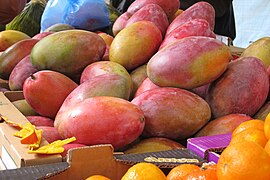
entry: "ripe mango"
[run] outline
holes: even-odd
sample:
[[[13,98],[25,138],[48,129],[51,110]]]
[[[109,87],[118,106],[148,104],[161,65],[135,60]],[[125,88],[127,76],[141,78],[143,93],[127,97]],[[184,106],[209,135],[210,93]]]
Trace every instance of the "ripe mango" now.
[[[200,36],[191,36],[176,41],[170,45],[166,46],[157,52],[149,61],[147,65],[147,74],[150,80],[154,83],[159,86],[166,86],[183,88],[187,89],[191,89],[207,84],[211,82],[220,76],[226,69],[231,57],[230,51],[228,47],[220,41],[213,38]]]
[[[205,19],[209,24],[212,31],[214,30],[215,22],[215,10],[212,5],[207,2],[205,2],[201,1],[203,2],[198,2],[194,4],[188,8],[184,11],[172,21],[167,29],[166,36],[173,30],[177,27],[188,21],[192,19]]]
[[[144,0],[136,0],[131,4],[127,10],[128,13],[133,14],[139,10],[140,9],[144,7],[148,4],[156,4],[160,6],[164,11],[166,14],[168,18],[168,19],[172,17],[176,12],[179,9],[180,5],[180,1],[178,0]]]
[[[85,68],[81,74],[80,80],[80,84],[90,80],[95,77],[100,75],[107,74],[116,74],[121,76],[125,78],[127,81],[130,87],[132,87],[132,84],[130,75],[126,69],[121,65],[117,63],[110,61],[98,61],[100,62],[95,62],[91,64],[90,64]]]
[[[202,19],[192,19],[177,27],[168,34],[164,39],[159,49],[160,49],[169,44],[185,37],[194,36],[202,36],[211,37],[215,38],[216,37],[214,33],[210,28],[209,24],[206,20]]]
[[[263,105],[267,98],[269,90],[269,78],[265,68],[261,60],[257,58],[253,57],[242,57],[230,62],[227,69],[220,77],[210,84],[208,91],[206,95],[206,100],[209,104],[211,108],[213,118],[217,118],[226,115],[235,113],[248,115],[252,117],[261,107]]]
[[[113,25],[112,30],[114,36],[115,36],[123,29],[124,29],[128,20],[131,16],[132,15],[127,12],[126,12],[122,14],[118,17]]]
[[[30,60],[30,55],[28,55],[19,62],[13,69],[10,74],[8,84],[9,82],[9,89],[13,91],[19,90],[23,90],[23,84],[25,80],[26,79],[32,74],[38,71],[31,63]]]
[[[15,66],[25,57],[30,54],[32,49],[34,46],[39,40],[35,39],[26,39],[18,42],[17,42],[5,50],[0,56],[0,77],[4,79],[9,79],[10,74]]]
[[[227,114],[229,115],[222,116],[218,118],[214,119],[209,122],[201,129],[196,133],[195,137],[208,136],[222,134],[232,133],[234,130],[236,128],[243,122],[253,119],[249,116],[244,114]]]
[[[12,45],[19,41],[26,39],[30,39],[31,37],[24,33],[16,30],[4,30],[6,31],[1,31],[0,34],[0,52],[5,50]]]
[[[124,147],[132,142],[139,137],[143,130],[145,122],[143,112],[135,105],[126,100],[120,98],[104,96],[98,96],[96,97],[88,98],[76,104],[76,106],[71,106],[64,111],[66,112],[57,115],[55,119],[55,126],[58,130],[61,136],[64,138],[72,137],[72,136],[76,137],[76,143],[79,143],[87,145],[108,144],[112,144],[115,149]]]
[[[53,71],[49,70],[41,70],[28,77],[25,81],[23,85],[23,94],[26,100],[33,109],[39,114],[46,117],[54,118],[68,94],[74,89],[78,86],[76,83],[66,76],[58,72]]]
[[[142,65],[133,70],[130,74],[132,82],[133,86],[132,84],[132,89],[130,98],[133,99],[134,96],[140,84],[147,78],[146,65],[145,63],[144,65]]]
[[[197,95],[189,91],[178,88],[164,87],[160,87],[162,88],[157,88],[146,91],[133,99],[131,102],[136,105],[144,112],[145,118],[145,127],[142,135],[146,137],[163,137],[175,140],[182,140],[189,137],[195,133],[209,121],[211,116],[211,111],[209,106],[207,102]]]
[[[81,30],[67,30],[54,33],[42,39],[36,44],[32,50],[31,55],[31,62],[37,69],[42,70],[47,69],[59,72],[71,77],[75,74],[81,73],[84,68],[88,65],[94,62],[101,60],[105,52],[106,46],[105,42],[100,36],[95,33],[89,31]]]
[[[268,68],[270,64],[270,37],[264,37],[257,40],[251,44],[245,49],[241,55],[241,57],[250,57],[248,56],[256,57],[261,60],[264,64],[265,68]]]
[[[128,20],[125,27],[126,27],[134,23],[139,21],[143,21],[143,20],[152,22],[158,27],[164,37],[166,30],[169,24],[168,19],[165,13],[161,7],[159,5],[155,4],[147,4],[132,15]]]
[[[140,21],[132,24],[125,28],[116,35],[110,47],[109,54],[109,60],[120,64],[128,70],[132,70],[139,66],[144,64],[149,61],[152,56],[158,49],[162,40],[162,35],[159,29],[152,22],[148,21]]]

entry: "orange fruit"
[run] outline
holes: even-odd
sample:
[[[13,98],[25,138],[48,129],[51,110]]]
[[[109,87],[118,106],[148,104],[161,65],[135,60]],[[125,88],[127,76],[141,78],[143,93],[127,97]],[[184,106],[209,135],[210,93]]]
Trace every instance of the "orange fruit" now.
[[[267,138],[268,139],[270,139],[270,114],[269,112],[265,119],[264,127],[264,131]]]
[[[265,150],[261,146],[256,143],[248,141],[244,141],[234,144],[230,144],[221,154],[217,164],[217,175],[219,180],[246,180],[263,179],[267,180],[270,179],[270,157]]]
[[[266,143],[267,143],[267,139],[264,133],[265,132],[254,128],[248,128],[238,133],[232,137],[230,144],[234,143],[238,143],[244,140],[248,141],[252,141],[258,144],[264,148]]]
[[[217,180],[216,165],[215,163],[214,165],[210,165],[204,166],[198,170],[196,170],[190,173],[185,177],[183,178],[186,180]]]
[[[166,180],[166,176],[165,175],[161,169],[155,165],[150,163],[141,162],[139,163],[138,163],[129,168],[127,172],[124,175],[121,180],[154,180],[152,179],[159,180]]]
[[[269,139],[264,148],[265,150],[269,155],[270,157],[270,141]]]
[[[85,180],[110,180],[110,179],[104,176],[100,175],[94,175],[89,177]]]
[[[259,130],[264,131],[264,121],[256,119],[254,119],[252,120],[246,121],[242,123],[233,131],[232,136],[234,136],[244,130],[250,128],[254,128]]]
[[[200,170],[200,167],[196,165],[192,164],[182,164],[177,166],[172,169],[171,170],[167,176],[167,180],[180,180],[184,178],[182,177],[184,177],[190,173],[196,170]]]

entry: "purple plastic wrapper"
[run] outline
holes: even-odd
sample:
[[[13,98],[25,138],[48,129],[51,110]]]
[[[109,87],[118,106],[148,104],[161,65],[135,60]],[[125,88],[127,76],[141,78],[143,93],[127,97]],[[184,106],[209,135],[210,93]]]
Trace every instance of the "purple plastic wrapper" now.
[[[209,136],[205,136],[201,137],[191,138],[187,140],[187,148],[193,151],[198,155],[206,160],[206,161],[211,162],[211,161],[217,163],[221,152],[228,146],[231,140],[231,133],[229,134],[225,134]]]

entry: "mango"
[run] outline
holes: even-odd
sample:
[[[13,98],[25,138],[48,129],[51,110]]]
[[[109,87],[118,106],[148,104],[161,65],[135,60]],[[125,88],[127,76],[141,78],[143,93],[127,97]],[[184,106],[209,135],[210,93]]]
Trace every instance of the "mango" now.
[[[148,90],[150,90],[156,88],[161,88],[155,84],[148,78],[146,78],[140,85],[137,90],[134,97],[136,97],[143,93],[144,92]]]
[[[95,33],[83,30],[67,30],[55,33],[54,33],[42,39],[36,44],[32,50],[31,55],[31,62],[37,69],[42,70],[47,69],[59,72],[71,77],[75,74],[81,73],[86,66],[94,62],[101,60],[105,52],[106,46],[105,42],[100,36]]]
[[[196,88],[191,89],[190,91],[198,95],[204,99],[205,99],[206,95],[208,91],[208,89],[210,85],[210,83],[207,84],[202,86],[200,86]]]
[[[98,61],[100,62],[95,62],[89,65],[85,68],[81,74],[80,80],[80,84],[90,80],[91,79],[97,76],[105,74],[117,74],[125,78],[127,81],[130,87],[132,87],[132,84],[130,75],[126,69],[121,65],[117,63],[110,61]]]
[[[54,118],[68,94],[74,90],[78,85],[68,77],[58,72],[53,71],[49,70],[41,70],[31,75],[31,76],[26,79],[23,85],[23,94],[26,100],[33,109],[41,115],[47,117],[54,119]]]
[[[32,74],[38,71],[31,63],[30,60],[30,55],[29,55],[25,57],[13,68],[13,69],[10,74],[8,84],[9,82],[9,89],[13,91],[19,90],[23,90],[23,84],[26,79]]]
[[[251,44],[242,52],[241,57],[248,57],[250,56],[255,57],[261,60],[266,68],[268,68],[270,64],[270,37],[264,37],[257,40]]]
[[[177,27],[192,19],[205,19],[209,24],[212,31],[214,30],[215,22],[215,10],[212,5],[207,2],[202,1],[194,4],[188,8],[178,16],[172,21],[167,29],[166,36],[173,30]]]
[[[20,99],[22,100],[17,100],[12,102],[13,105],[25,116],[27,116],[38,115],[38,114],[30,105],[25,99]]]
[[[168,138],[174,140],[181,140],[191,136],[194,134],[210,120],[211,115],[211,111],[209,106],[207,102],[197,95],[189,91],[177,88],[165,87],[160,87],[162,88],[157,88],[146,91],[135,98],[131,102],[139,107],[143,111],[145,118],[145,127],[142,136],[147,137],[163,137]]]
[[[152,22],[148,21],[140,21],[132,24],[125,28],[116,35],[110,47],[109,56],[109,60],[120,64],[128,70],[132,70],[146,63],[158,49],[162,40],[162,35],[159,29]]]
[[[252,57],[242,57],[229,63],[227,70],[216,80],[210,84],[207,95],[206,96],[206,100],[209,104],[211,108],[212,112],[213,118],[216,118],[230,114],[245,114],[251,116],[251,117],[259,110],[266,100],[269,90],[269,78],[265,68],[262,62],[258,58]]]
[[[57,129],[57,128],[49,126],[36,126],[36,129],[42,129],[42,137],[49,143],[51,143],[58,140],[62,140],[62,138],[59,133]]]
[[[88,98],[89,98],[97,96],[107,96],[120,98],[128,100],[130,95],[131,87],[129,82],[123,77],[117,74],[105,74],[97,76],[96,76],[89,80],[81,84],[76,88],[66,97],[59,110],[57,114],[61,116],[61,113],[65,113],[65,110],[70,107],[75,106],[80,102]]]
[[[156,4],[160,6],[164,11],[169,19],[171,17],[176,13],[180,6],[180,1],[178,0],[169,0],[171,1],[165,0],[136,0],[131,4],[127,10],[128,13],[133,14],[139,10],[144,7],[148,4]]]
[[[40,33],[39,33],[32,37],[32,39],[36,39],[40,40],[45,37],[54,33],[55,32],[42,32]]]
[[[76,106],[71,106],[65,110],[65,112],[60,114],[56,116],[55,121],[55,126],[58,130],[62,138],[67,138],[72,136],[76,137],[76,143],[88,145],[107,144],[112,144],[115,149],[121,148],[132,142],[139,137],[142,132],[144,128],[144,115],[142,111],[135,105],[128,101],[120,98],[103,96],[98,96],[96,97],[88,98],[76,104]]]
[[[159,5],[155,4],[148,4],[146,5],[134,13],[128,20],[125,26],[126,27],[134,23],[139,21],[143,21],[143,20],[152,22],[158,27],[164,37],[166,30],[169,25],[168,19],[165,13],[161,7]]]
[[[75,29],[74,27],[68,24],[60,23],[56,23],[58,24],[55,24],[51,26],[44,30],[44,32],[57,32],[66,30],[70,30]]]
[[[249,116],[244,114],[227,114],[229,115],[222,116],[218,118],[214,119],[209,122],[201,129],[195,134],[195,137],[208,136],[222,134],[232,133],[234,130],[236,128],[243,122],[253,119]]]
[[[33,125],[38,126],[47,126],[54,127],[54,120],[47,117],[42,116],[38,115],[29,115],[31,116],[26,116],[27,120]]]
[[[177,142],[167,138],[154,137],[152,138],[147,138],[140,141],[136,143],[123,152],[125,153],[123,154],[138,154],[142,153],[153,152],[169,150],[183,148],[185,147],[181,144]]]
[[[64,106],[66,107],[70,106],[75,105],[79,102],[83,101],[83,100],[91,97],[100,96],[107,96],[116,97],[128,100],[129,98],[131,87],[128,81],[123,77],[119,75],[115,74],[105,74],[97,76],[96,76],[89,80],[81,84],[70,93],[66,98],[62,105],[60,111]]]
[[[1,31],[0,34],[0,52],[3,51],[4,51],[9,47],[19,41],[26,39],[30,39],[31,37],[24,33],[16,30],[4,30],[6,31]]]
[[[150,80],[155,84],[159,86],[166,86],[183,88],[188,89],[192,89],[209,83],[213,81],[219,77],[226,69],[231,58],[231,54],[229,48],[224,44],[220,41],[213,38],[200,36],[191,36],[176,41],[170,45],[166,46],[157,52],[149,61],[147,65],[147,74]]]
[[[203,36],[215,38],[216,37],[214,33],[210,28],[210,26],[208,22],[206,20],[202,19],[192,19],[177,27],[168,34],[163,41],[159,49],[160,49],[169,44],[185,37],[194,36]]]
[[[178,16],[185,10],[179,9],[174,13],[174,15],[173,16],[169,18],[169,24]]]
[[[147,78],[146,65],[145,63],[144,65],[142,65],[138,67],[131,72],[130,73],[131,78],[132,82],[133,86],[132,84],[132,89],[130,97],[132,100],[139,86],[143,81],[143,80]]]
[[[15,66],[25,57],[30,54],[32,49],[34,46],[39,40],[35,39],[24,39],[26,40],[22,40],[14,44],[4,51],[0,56],[0,77],[4,79],[9,79],[10,74]]]
[[[123,29],[124,29],[128,20],[131,16],[132,15],[127,12],[126,12],[122,14],[117,18],[112,27],[112,31],[114,36],[115,36]]]
[[[105,41],[106,45],[110,46],[114,38],[114,37],[107,33],[103,32],[98,32],[97,34],[101,37],[103,37],[101,38]]]

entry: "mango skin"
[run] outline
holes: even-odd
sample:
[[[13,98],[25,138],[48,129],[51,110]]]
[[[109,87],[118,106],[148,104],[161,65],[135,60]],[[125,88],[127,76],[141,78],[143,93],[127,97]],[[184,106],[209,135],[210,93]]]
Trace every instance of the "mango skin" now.
[[[148,4],[156,4],[160,6],[163,9],[167,16],[169,18],[173,16],[179,8],[180,6],[180,1],[178,0],[169,0],[171,1],[165,0],[136,0],[131,4],[127,10],[128,13],[133,14],[139,10],[143,7],[144,7]]]
[[[9,89],[13,91],[19,90],[23,90],[23,84],[25,80],[26,79],[32,74],[38,71],[31,63],[30,60],[30,55],[24,57],[13,69],[10,74],[8,84],[9,82]]]
[[[128,20],[125,27],[126,27],[136,22],[145,20],[146,21],[150,21],[152,22],[158,27],[164,37],[166,30],[169,25],[168,19],[165,13],[161,7],[159,5],[155,4],[147,4],[147,5],[143,7],[133,14]]]
[[[54,33],[42,39],[36,44],[32,50],[31,55],[31,62],[37,69],[42,70],[47,69],[59,72],[71,77],[72,75],[76,74],[81,73],[84,68],[88,65],[94,62],[101,60],[105,52],[106,44],[100,36],[95,33],[83,30],[67,30]]]
[[[144,65],[142,65],[133,70],[130,74],[132,82],[133,86],[132,84],[132,89],[130,98],[133,99],[134,96],[138,88],[143,81],[147,78],[146,65],[145,63]]]
[[[9,79],[9,77],[13,69],[22,59],[30,54],[32,49],[33,48],[35,44],[39,42],[39,40],[35,39],[26,39],[18,42],[17,42],[4,51],[0,56],[0,77],[4,79]]]
[[[156,88],[160,88],[160,87],[156,85],[148,78],[146,78],[140,85],[137,90],[135,94],[134,98],[138,96],[144,92],[148,90],[150,90]]]
[[[218,118],[214,119],[209,122],[201,129],[196,133],[195,137],[208,136],[222,134],[232,133],[236,127],[237,127],[243,122],[253,119],[253,118],[247,115],[243,114],[231,114],[223,116],[222,116]]]
[[[13,30],[7,30],[0,32],[0,52],[5,50],[12,45],[19,41],[26,39],[30,39],[31,37],[24,33],[19,31]]]
[[[125,28],[126,25],[128,20],[131,16],[131,14],[127,12],[125,12],[119,16],[114,23],[112,29],[113,35],[116,36],[121,30]]]
[[[185,37],[194,36],[203,36],[215,38],[216,37],[214,32],[210,29],[210,26],[208,22],[204,19],[192,19],[177,27],[166,36],[161,45],[159,49],[162,49],[164,46],[169,45],[169,44]]]
[[[147,138],[140,141],[136,143],[123,152],[125,153],[123,154],[137,154],[151,152],[161,151],[170,150],[174,149],[185,148],[183,145],[177,142],[167,138],[155,137],[151,138]]]
[[[97,96],[107,96],[120,98],[128,100],[130,95],[131,87],[131,85],[126,78],[117,74],[102,74],[104,75],[100,75],[96,76],[89,80],[81,84],[77,87],[71,92],[69,94],[65,99],[57,113],[58,116],[61,116],[61,114],[65,113],[66,109],[76,105],[86,99],[89,98]]]
[[[210,120],[211,115],[211,111],[209,106],[207,102],[197,95],[189,91],[177,88],[161,87],[162,88],[157,88],[146,91],[135,98],[131,102],[136,105],[144,112],[145,118],[145,126],[144,130],[142,134],[145,137],[163,137],[175,140],[182,140],[194,134]]]
[[[91,64],[90,64],[85,68],[81,74],[80,80],[80,84],[90,80],[95,77],[100,75],[107,74],[117,74],[125,78],[128,82],[131,87],[132,87],[132,84],[130,75],[126,69],[121,65],[117,63],[110,61],[98,61],[100,62],[95,62]]]
[[[194,4],[187,9],[178,16],[172,21],[167,29],[166,36],[173,30],[177,27],[192,19],[196,19],[200,18],[201,19],[205,19],[209,24],[212,31],[214,30],[215,22],[215,10],[212,5],[207,2],[205,2],[201,1],[203,2],[198,2]]]
[[[207,95],[206,96],[206,100],[209,104],[211,108],[212,112],[212,117],[217,118],[225,115],[237,113],[244,114],[251,116],[251,117],[259,110],[266,100],[268,95],[269,89],[269,78],[265,68],[262,62],[258,58],[252,57],[241,57],[236,60],[232,61],[228,66],[227,70],[216,80],[210,84]]]
[[[245,49],[241,55],[241,57],[248,57],[250,56],[255,57],[261,60],[264,64],[265,68],[268,68],[270,64],[270,37],[264,37],[257,40],[251,44]]]
[[[38,115],[38,114],[30,105],[25,99],[20,99],[22,100],[17,100],[12,102],[13,105],[25,116],[31,116]]]
[[[213,81],[219,77],[226,69],[229,62],[231,58],[231,54],[229,48],[224,44],[220,41],[209,37],[197,36],[191,36],[178,40],[171,44],[163,48],[156,53],[149,61],[147,65],[147,74],[150,80],[154,83],[159,86],[166,86],[183,88],[188,89],[192,89],[209,83]]]
[[[49,70],[41,70],[28,77],[25,81],[23,85],[23,94],[26,100],[33,109],[40,115],[54,119],[57,113],[65,99],[78,85],[68,77],[58,72],[53,71]],[[53,89],[53,91],[47,90],[49,89]]]
[[[159,29],[152,22],[148,21],[140,21],[132,24],[125,28],[116,35],[110,47],[109,54],[109,60],[120,64],[128,70],[132,70],[139,66],[144,64],[149,61],[152,56],[158,49],[162,40],[162,35]]]
[[[88,145],[107,144],[112,144],[115,149],[123,147],[129,144],[139,137],[143,130],[144,126],[144,115],[142,111],[135,105],[126,100],[114,97],[99,96],[97,97],[88,98],[79,103],[75,106],[72,106],[66,109],[65,112],[60,115],[57,115],[55,119],[55,126],[58,130],[60,134],[63,138],[66,138],[74,136],[76,137],[76,143]]]

